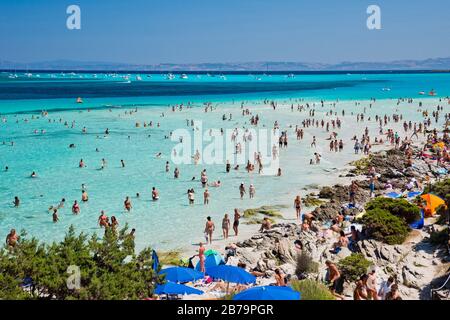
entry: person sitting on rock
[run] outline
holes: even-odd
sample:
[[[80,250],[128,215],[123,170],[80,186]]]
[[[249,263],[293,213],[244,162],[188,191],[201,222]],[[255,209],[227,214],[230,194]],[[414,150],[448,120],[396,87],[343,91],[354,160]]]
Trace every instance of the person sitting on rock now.
[[[264,217],[262,222],[261,227],[259,231],[262,232],[264,232],[266,230],[270,230],[271,228],[271,224],[268,218],[266,217]]]
[[[340,234],[338,241],[333,244],[333,249],[329,252],[336,254],[344,247],[348,247],[349,241],[344,232],[341,229]]]

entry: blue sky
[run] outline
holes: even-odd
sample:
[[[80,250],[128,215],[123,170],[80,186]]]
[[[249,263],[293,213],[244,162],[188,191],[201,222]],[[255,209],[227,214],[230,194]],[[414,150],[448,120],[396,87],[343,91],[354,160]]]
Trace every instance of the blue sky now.
[[[450,0],[429,0],[425,1],[405,0],[228,0],[0,0],[0,59],[21,62],[30,62],[63,59],[85,61],[125,62],[138,64],[263,61],[300,61],[334,63],[344,61],[385,61],[399,59],[421,59],[450,56]],[[366,26],[366,8],[371,4],[380,5],[382,16],[382,30],[368,30]],[[81,7],[81,30],[67,30],[66,25],[66,7],[72,3]]]

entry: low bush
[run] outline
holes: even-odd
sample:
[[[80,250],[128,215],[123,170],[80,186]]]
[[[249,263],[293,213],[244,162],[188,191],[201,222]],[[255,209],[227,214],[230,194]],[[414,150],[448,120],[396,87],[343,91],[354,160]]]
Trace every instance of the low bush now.
[[[450,195],[450,179],[447,179],[442,181],[434,183],[431,187],[427,186],[425,187],[424,192],[425,194],[430,192],[435,194],[443,199],[446,199],[447,195]]]
[[[375,239],[392,245],[397,244],[401,244],[405,241],[410,229],[406,222],[402,219],[396,216],[385,210],[379,209],[374,209],[367,212],[359,221],[365,225],[366,233],[368,236]]]
[[[301,295],[300,300],[335,300],[335,298],[326,286],[316,281],[308,279],[303,280],[296,280],[291,282],[291,287],[296,291],[300,292]]]
[[[373,264],[363,256],[365,255],[358,253],[354,253],[339,261],[338,266],[339,271],[340,270],[341,274],[346,280],[351,281],[355,281],[363,275],[367,273],[367,269]]]
[[[405,220],[407,224],[410,224],[421,219],[420,211],[419,207],[415,205],[410,203],[406,199],[401,199],[381,198],[381,197],[372,200],[366,204],[366,210],[368,211],[376,209],[380,209],[385,210],[396,216]]]
[[[435,245],[444,245],[448,243],[449,239],[449,229],[447,228],[443,228],[445,229],[431,233],[430,238],[430,242]]]
[[[317,272],[319,266],[317,262],[313,261],[312,257],[308,254],[303,252],[297,255],[296,264],[296,268],[295,272],[298,278],[300,278],[304,276],[304,274],[313,273]]]

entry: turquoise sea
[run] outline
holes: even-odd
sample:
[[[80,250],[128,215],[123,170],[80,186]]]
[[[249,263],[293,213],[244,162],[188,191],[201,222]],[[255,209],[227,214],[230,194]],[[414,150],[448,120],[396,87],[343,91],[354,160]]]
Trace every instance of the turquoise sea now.
[[[242,209],[270,204],[291,204],[293,197],[308,185],[332,183],[329,173],[335,171],[355,158],[349,139],[367,126],[376,133],[377,124],[366,122],[360,130],[350,112],[360,112],[366,107],[369,115],[400,112],[413,121],[420,121],[417,105],[397,104],[397,98],[411,97],[424,102],[424,108],[434,109],[437,104],[449,106],[438,98],[450,97],[450,73],[393,73],[275,74],[187,74],[184,80],[178,72],[171,81],[166,74],[50,73],[0,72],[0,236],[5,236],[11,228],[24,229],[31,235],[46,241],[61,239],[70,224],[80,231],[102,233],[96,222],[102,209],[110,216],[115,215],[122,227],[125,223],[135,229],[138,248],[148,245],[160,249],[183,247],[203,240],[203,228],[206,216],[211,215],[218,226],[216,236],[221,235],[220,222],[224,213],[231,215],[234,207]],[[241,104],[261,117],[261,126],[272,127],[275,120],[288,132],[290,147],[280,153],[282,177],[251,175],[243,169],[226,174],[224,165],[179,164],[181,175],[177,181],[173,177],[172,148],[179,142],[164,138],[178,128],[193,130],[186,125],[186,119],[202,121],[203,130],[249,127],[249,116],[242,116]],[[329,154],[326,139],[329,134],[320,128],[307,131],[303,142],[296,142],[293,128],[309,115],[304,112],[292,112],[289,106],[316,102],[316,118],[321,119],[331,107],[319,107],[322,99],[327,104],[338,101],[335,111],[347,110],[339,136],[349,145],[342,154]],[[221,188],[210,188],[211,200],[208,206],[203,205],[203,189],[198,181],[202,168],[207,170],[209,181],[222,180]],[[242,182],[256,186],[256,199],[239,199],[238,185]],[[81,184],[86,184],[90,202],[80,204],[81,212],[77,217],[70,212],[74,200],[81,202]],[[53,223],[48,208],[59,203],[62,198],[66,199],[65,207],[59,211],[59,223]],[[323,155],[321,166],[309,166],[309,160],[316,151]],[[196,204],[189,207],[186,192],[190,187],[196,191]],[[130,213],[124,211],[123,200],[129,195],[134,206]],[[276,112],[263,103],[264,99],[277,100],[279,107]],[[151,189],[154,185],[160,192],[160,201],[151,201]],[[318,149],[313,151],[309,146],[312,135],[318,136]],[[183,111],[172,112],[170,106],[184,104]],[[204,112],[204,102],[211,102],[213,112]],[[19,209],[13,206],[14,195],[22,200]],[[234,115],[231,121],[223,121],[221,116],[230,114]],[[100,170],[102,157],[107,161],[106,169]],[[39,175],[35,180],[29,177],[33,170]],[[81,158],[86,164],[85,168],[77,167]],[[151,121],[154,127],[144,127],[142,123]],[[170,162],[170,172],[165,172],[165,162]],[[371,109],[369,98],[377,98]],[[437,93],[434,97],[427,95],[432,89]],[[49,112],[47,116],[41,116],[42,109]],[[77,97],[82,97],[83,103],[76,103]],[[124,159],[126,166],[122,169],[120,161]],[[356,107],[355,100],[363,102]],[[105,138],[106,127],[110,133]],[[154,156],[161,151],[162,157]],[[84,126],[88,133],[81,132]]]

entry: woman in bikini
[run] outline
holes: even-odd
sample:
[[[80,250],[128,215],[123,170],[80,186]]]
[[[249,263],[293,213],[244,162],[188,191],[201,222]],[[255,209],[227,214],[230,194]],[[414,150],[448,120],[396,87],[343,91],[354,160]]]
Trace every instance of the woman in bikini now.
[[[98,219],[98,224],[99,222],[100,227],[105,227],[105,228],[109,226],[108,223],[108,218],[103,210],[102,209],[101,214]]]
[[[159,200],[159,194],[158,190],[154,187],[152,189],[152,200],[154,201]]]
[[[205,251],[205,247],[204,247],[202,242],[200,242],[199,246],[198,255],[200,262],[200,271],[204,273],[205,271],[205,263],[204,265],[205,258],[204,253]]]
[[[212,235],[215,228],[214,222],[212,222],[210,215],[209,217],[208,215],[207,220],[205,227],[205,232],[208,236],[208,241],[211,245],[212,241]]]
[[[15,229],[11,229],[10,233],[7,235],[6,240],[6,244],[10,247],[12,248],[15,247],[19,239],[19,236],[17,234]]]
[[[298,195],[297,195],[294,201],[294,206],[296,210],[296,216],[298,220],[300,220],[301,210],[301,197]]]
[[[129,212],[131,210],[132,206],[131,202],[128,196],[127,196],[124,202],[124,206],[127,211]]]
[[[223,235],[224,239],[228,239],[229,230],[231,222],[228,216],[228,214],[225,214],[223,219],[222,221],[222,225]]]
[[[75,199],[73,206],[72,207],[72,213],[77,215],[78,214],[80,213],[80,208],[78,203]]]
[[[235,236],[239,236],[238,235],[239,220],[241,216],[239,213],[238,209],[234,209],[234,216],[233,229],[235,233]]]

